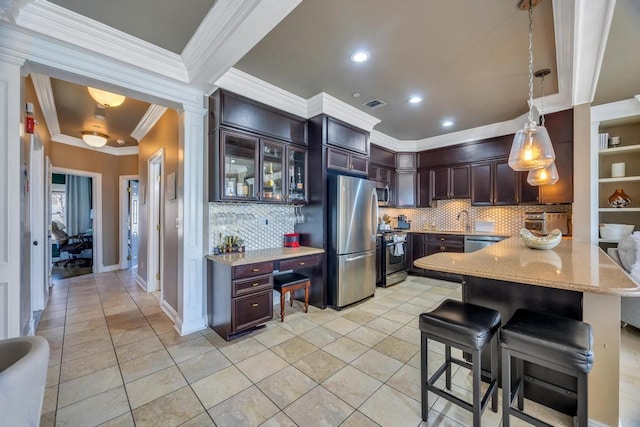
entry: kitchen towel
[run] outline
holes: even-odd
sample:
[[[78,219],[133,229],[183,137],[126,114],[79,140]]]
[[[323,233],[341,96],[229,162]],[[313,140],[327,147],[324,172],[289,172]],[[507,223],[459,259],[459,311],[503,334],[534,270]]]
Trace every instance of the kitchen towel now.
[[[393,235],[393,239],[394,245],[393,252],[393,256],[402,256],[404,253],[404,243],[406,240],[406,236]]]

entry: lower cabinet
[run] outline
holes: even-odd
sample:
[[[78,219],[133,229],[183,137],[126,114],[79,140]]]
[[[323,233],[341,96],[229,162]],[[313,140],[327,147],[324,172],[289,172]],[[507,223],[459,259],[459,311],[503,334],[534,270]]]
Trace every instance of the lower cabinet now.
[[[411,247],[411,259],[409,271],[415,274],[441,279],[458,282],[462,282],[462,276],[456,274],[426,270],[419,268],[414,265],[414,261],[419,258],[441,252],[464,252],[464,235],[441,234],[425,233],[410,233]]]

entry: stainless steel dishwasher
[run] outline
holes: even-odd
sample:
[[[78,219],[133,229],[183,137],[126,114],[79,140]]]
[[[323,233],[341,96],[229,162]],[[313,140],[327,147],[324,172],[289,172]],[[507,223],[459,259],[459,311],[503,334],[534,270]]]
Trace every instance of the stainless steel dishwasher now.
[[[500,241],[505,239],[507,237],[497,236],[471,235],[465,235],[464,240],[464,252],[467,253],[474,252],[481,249],[496,243]]]

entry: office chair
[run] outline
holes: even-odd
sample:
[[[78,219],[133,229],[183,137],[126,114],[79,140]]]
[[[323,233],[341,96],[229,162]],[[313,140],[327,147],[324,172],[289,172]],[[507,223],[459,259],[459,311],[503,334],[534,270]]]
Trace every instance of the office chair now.
[[[83,264],[79,266],[92,266],[92,258],[83,258],[79,257],[83,250],[92,249],[92,245],[91,236],[79,236],[81,235],[70,236],[63,230],[64,226],[57,221],[52,221],[52,232],[58,241],[60,254],[66,251],[69,255],[69,258],[65,259],[61,259],[53,263],[54,266],[60,266],[67,267],[69,264],[78,262]]]

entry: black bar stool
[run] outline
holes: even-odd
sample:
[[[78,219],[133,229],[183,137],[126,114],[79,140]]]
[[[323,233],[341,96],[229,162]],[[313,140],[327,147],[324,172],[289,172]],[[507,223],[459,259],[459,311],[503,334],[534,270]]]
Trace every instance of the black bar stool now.
[[[577,381],[577,391],[568,390],[536,378],[536,384],[559,393],[574,397],[577,401],[577,427],[588,426],[588,399],[587,376],[593,366],[593,333],[590,325],[580,321],[552,314],[538,312],[526,309],[518,309],[500,332],[500,342],[502,349],[503,427],[509,427],[509,416],[513,415],[535,426],[548,426],[550,425],[524,412],[524,399],[523,390],[524,386],[523,361],[528,362],[575,377]],[[511,375],[511,357],[515,358],[516,368],[515,381],[512,392]],[[511,406],[517,396],[517,408]]]
[[[422,419],[427,422],[428,416],[428,392],[430,391],[473,413],[473,427],[479,427],[482,413],[491,397],[492,407],[493,412],[497,412],[498,374],[497,331],[501,323],[500,312],[480,306],[452,300],[445,300],[441,305],[432,311],[420,315],[419,325],[421,332],[421,381]],[[459,365],[472,370],[473,384],[473,400],[471,404],[434,385],[440,376],[445,372],[446,389],[451,391],[451,366],[452,362]],[[428,362],[427,343],[428,338],[445,344],[445,362],[436,371],[431,378],[428,378]],[[481,353],[488,345],[491,349],[491,372],[487,375],[490,379],[489,388],[481,398]],[[451,346],[471,354],[471,363],[451,357]]]

